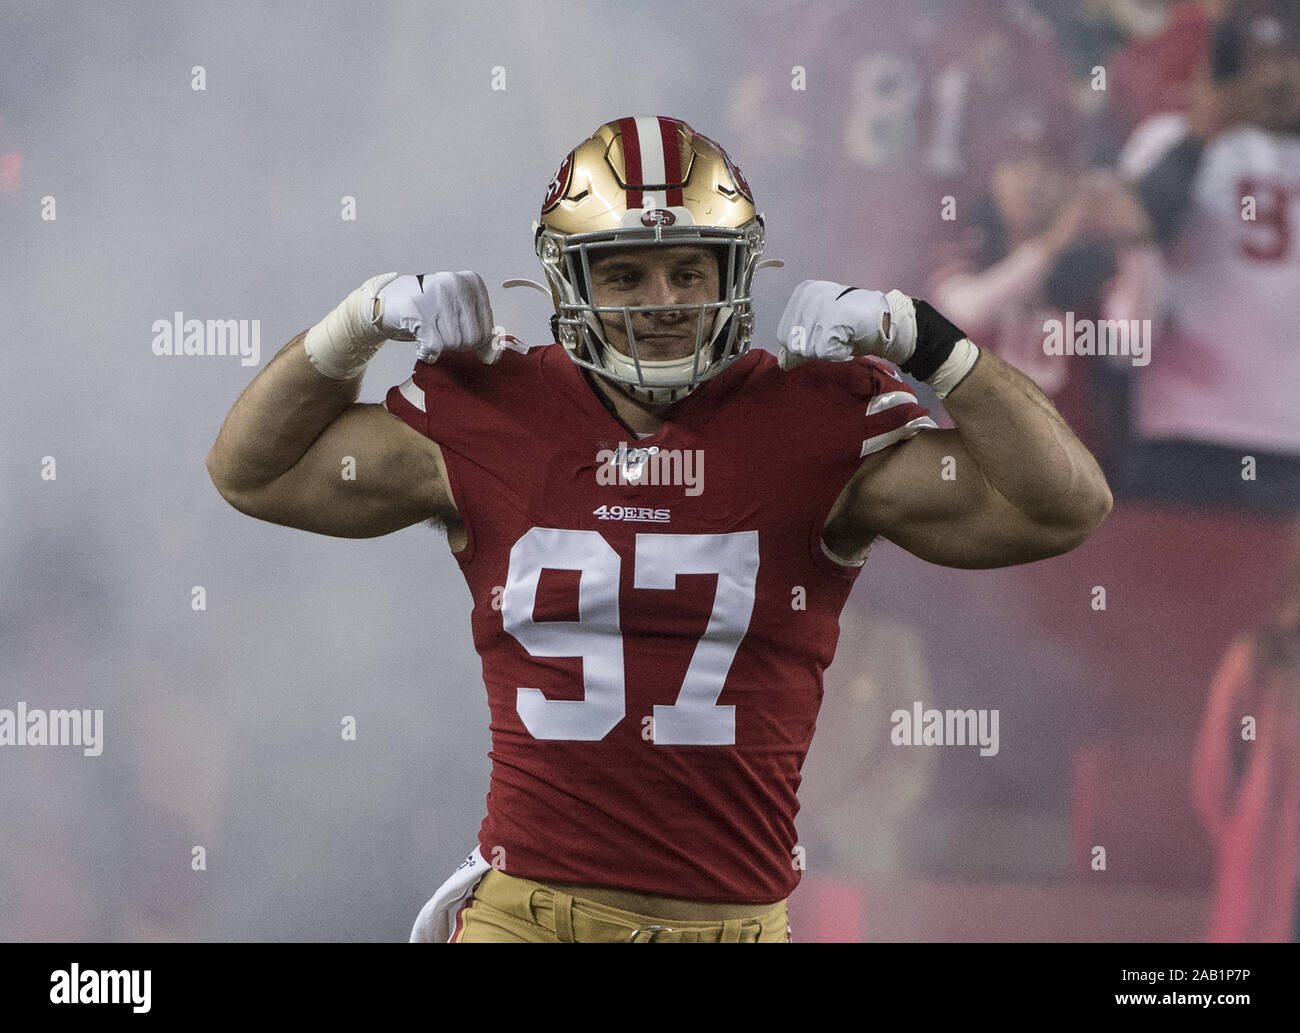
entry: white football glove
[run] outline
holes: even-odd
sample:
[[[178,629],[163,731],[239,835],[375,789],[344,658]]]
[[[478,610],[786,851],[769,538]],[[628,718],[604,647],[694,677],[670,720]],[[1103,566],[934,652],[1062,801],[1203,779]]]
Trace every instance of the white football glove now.
[[[390,339],[416,341],[419,359],[433,363],[444,349],[476,351],[485,363],[496,362],[503,347],[523,348],[513,337],[496,335],[486,287],[479,275],[466,271],[457,273],[445,272],[420,276],[389,273],[370,278],[306,334],[305,349],[310,362],[321,374],[337,379],[348,379],[360,374],[385,341]]]
[[[910,298],[896,290],[886,293],[824,281],[801,282],[791,296],[778,325],[777,336],[781,345],[780,362],[782,369],[790,369],[809,358],[843,362],[857,355],[876,355],[900,366],[912,356],[916,342],[916,323],[914,307]],[[891,317],[888,336],[881,329],[886,312]]]
[[[500,352],[494,348],[494,322],[486,286],[479,275],[471,271],[398,276],[378,292],[380,306],[379,325],[390,339],[416,341],[419,360],[434,363],[444,350],[477,352],[486,361],[492,361]]]

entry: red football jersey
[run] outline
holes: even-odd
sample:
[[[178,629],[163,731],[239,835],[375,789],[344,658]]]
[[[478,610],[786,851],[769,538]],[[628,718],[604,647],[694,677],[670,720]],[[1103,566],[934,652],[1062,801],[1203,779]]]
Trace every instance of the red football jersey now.
[[[822,548],[821,533],[828,511],[865,456],[935,424],[888,365],[866,358],[843,364],[808,362],[784,374],[771,354],[755,349],[675,405],[660,431],[638,441],[601,403],[581,371],[557,345],[505,353],[493,367],[466,353],[447,353],[386,394],[387,409],[439,444],[469,541],[457,557],[474,599],[472,626],[491,708],[492,776],[479,843],[483,855],[520,877],[608,886],[648,894],[718,902],[769,904],[787,897],[800,879],[793,857],[798,784],[822,696],[822,673],[836,650],[839,613],[861,568],[834,561]]]

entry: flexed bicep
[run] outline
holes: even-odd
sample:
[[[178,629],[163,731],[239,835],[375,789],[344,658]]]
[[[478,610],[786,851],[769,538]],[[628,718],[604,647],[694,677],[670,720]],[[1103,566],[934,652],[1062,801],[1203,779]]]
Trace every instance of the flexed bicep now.
[[[920,558],[944,566],[967,569],[984,569],[1030,562],[1059,554],[1078,544],[1077,535],[1070,528],[1053,529],[1029,518],[991,485],[964,444],[958,430],[926,430],[867,458],[834,507],[824,535],[828,548],[851,559],[876,537],[884,537]]]
[[[254,490],[225,495],[234,507],[247,514],[277,524],[329,535],[352,538],[376,537],[428,519],[454,524],[458,517],[439,446],[378,405],[354,404],[327,427],[297,463],[270,483]]]

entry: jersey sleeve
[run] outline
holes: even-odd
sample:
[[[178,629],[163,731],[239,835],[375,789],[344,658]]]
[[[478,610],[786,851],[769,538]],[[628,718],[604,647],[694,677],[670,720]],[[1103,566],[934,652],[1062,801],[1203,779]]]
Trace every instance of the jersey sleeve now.
[[[445,352],[435,364],[417,361],[411,377],[403,383],[389,388],[383,404],[388,411],[442,446],[459,450],[492,422],[492,407],[508,403],[510,380],[502,371],[510,366],[486,367],[471,353]]]
[[[912,389],[887,363],[873,358],[861,357],[852,361],[845,380],[846,402],[852,413],[857,427],[861,441],[858,458],[862,458],[908,439],[925,429],[938,429],[928,410],[919,403]]]
[[[799,461],[808,465],[788,472],[789,478],[807,493],[808,545],[813,564],[821,571],[840,577],[854,577],[864,561],[849,561],[831,554],[821,535],[836,500],[861,467],[865,457],[887,450],[927,429],[938,429],[927,408],[919,403],[913,390],[889,364],[876,358],[857,357],[847,362],[812,361],[801,365],[783,377],[798,377],[797,418],[801,424],[819,427],[815,455],[804,452]]]
[[[425,389],[416,383],[416,375],[420,372],[418,366],[411,377],[401,384],[393,386],[389,389],[382,404],[385,409],[427,437],[430,436]]]
[[[483,453],[495,454],[501,415],[518,402],[518,383],[506,372],[517,365],[504,359],[496,366],[487,367],[472,353],[444,352],[435,364],[417,361],[410,379],[389,389],[382,404],[388,411],[438,445],[467,544],[455,557],[462,565],[471,561],[476,553],[479,534],[478,500],[494,497],[496,484],[485,488],[479,466]]]

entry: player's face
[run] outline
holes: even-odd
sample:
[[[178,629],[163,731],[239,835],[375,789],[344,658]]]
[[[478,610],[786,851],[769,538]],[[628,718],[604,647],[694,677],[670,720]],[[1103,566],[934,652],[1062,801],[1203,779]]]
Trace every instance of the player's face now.
[[[683,244],[679,246],[615,249],[592,257],[592,303],[597,306],[690,305],[720,301],[719,265],[708,248]],[[641,360],[654,361],[682,358],[693,354],[701,313],[688,307],[677,311],[633,312],[631,319],[638,355]],[[625,319],[616,313],[599,313],[606,341],[624,355],[631,356]],[[705,334],[712,325],[714,311],[704,310]]]
[[[1068,180],[1053,162],[1038,154],[1033,153],[1000,161],[994,170],[992,189],[999,211],[1014,241],[1040,233],[1048,227],[1064,205],[1067,197]]]
[[[1265,48],[1261,47],[1248,56],[1242,82],[1244,104],[1253,121],[1268,130],[1283,132],[1300,131],[1300,52],[1285,50],[1277,47]]]

